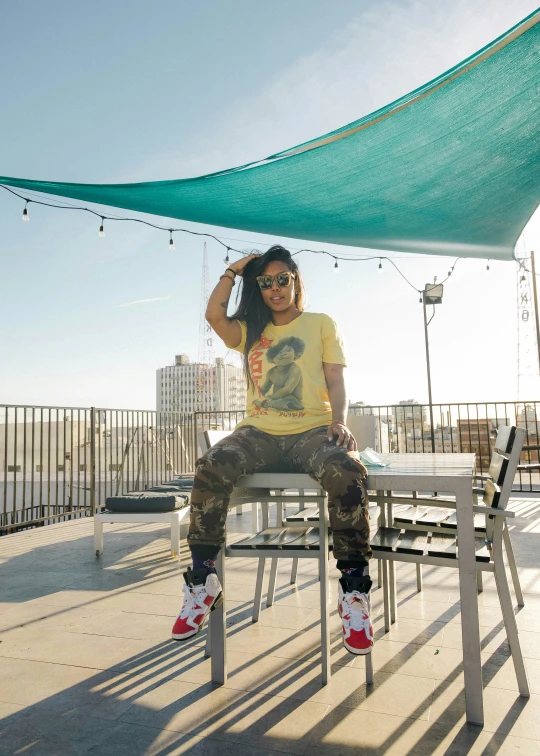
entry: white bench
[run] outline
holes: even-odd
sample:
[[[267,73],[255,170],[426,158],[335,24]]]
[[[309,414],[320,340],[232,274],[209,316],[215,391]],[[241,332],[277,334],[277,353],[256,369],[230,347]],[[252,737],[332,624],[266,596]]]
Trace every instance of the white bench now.
[[[164,522],[170,524],[171,554],[176,558],[180,552],[180,544],[181,524],[189,514],[190,509],[189,504],[183,508],[168,512],[127,512],[123,513],[117,512],[106,512],[96,513],[94,517],[94,546],[96,557],[102,556],[104,549],[104,542],[103,525],[106,523],[159,523]]]

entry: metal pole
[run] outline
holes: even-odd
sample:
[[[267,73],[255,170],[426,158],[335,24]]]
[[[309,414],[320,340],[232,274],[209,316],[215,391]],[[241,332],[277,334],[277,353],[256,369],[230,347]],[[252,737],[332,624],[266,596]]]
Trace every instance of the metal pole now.
[[[430,360],[429,353],[428,326],[426,304],[426,289],[423,292],[423,306],[424,324],[425,336],[426,358],[427,376],[430,419],[431,435],[432,453],[435,453],[435,440],[433,416],[432,391],[431,388]]]
[[[91,517],[95,515],[95,455],[96,450],[95,435],[95,407],[90,407],[90,425],[91,429],[90,438],[90,501]]]
[[[539,365],[540,370],[540,327],[538,306],[537,289],[536,279],[535,262],[534,251],[531,251],[531,259],[532,275],[533,289],[534,303],[535,315],[536,331],[537,345]]]

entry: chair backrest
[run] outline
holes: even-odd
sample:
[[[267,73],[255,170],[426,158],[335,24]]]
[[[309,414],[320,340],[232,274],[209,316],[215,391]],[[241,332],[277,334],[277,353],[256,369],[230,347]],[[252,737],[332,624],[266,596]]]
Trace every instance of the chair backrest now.
[[[504,454],[510,454],[515,440],[516,431],[516,427],[512,426],[499,426],[495,442],[495,451]]]
[[[500,426],[498,429],[494,452],[493,452],[488,473],[493,480],[486,482],[486,493],[483,501],[490,506],[505,509],[509,500],[522,448],[525,438],[525,430],[512,426]]]
[[[204,442],[206,448],[203,449],[203,452],[208,451],[211,447],[224,438],[229,435],[233,431],[209,430],[205,430],[203,434]]]

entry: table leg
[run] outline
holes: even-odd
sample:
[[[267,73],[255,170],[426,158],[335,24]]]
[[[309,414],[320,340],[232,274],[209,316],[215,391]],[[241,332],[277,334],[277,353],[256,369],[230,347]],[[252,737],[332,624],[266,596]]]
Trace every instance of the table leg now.
[[[484,725],[481,654],[477,594],[474,520],[472,490],[472,481],[466,479],[455,484],[456,506],[461,611],[464,678],[465,682],[466,714],[468,724]]]
[[[385,633],[389,632],[391,624],[389,592],[389,583],[388,574],[389,572],[387,560],[379,560],[379,565],[382,576],[383,596],[384,618],[384,625]]]
[[[271,565],[267,597],[267,607],[271,607],[274,602],[275,589],[278,569],[278,559],[274,557],[271,561]],[[279,500],[276,504],[276,527],[281,527],[283,524],[283,502]]]
[[[377,581],[378,588],[381,588],[383,585],[383,567],[382,560],[378,560]],[[378,528],[382,527],[384,524],[383,519],[384,521],[384,504],[380,502],[378,506],[379,508],[378,518],[377,522]],[[382,493],[380,491],[376,491],[377,496]]]
[[[386,568],[385,568],[382,560],[378,560],[378,569],[377,580],[378,588],[384,587],[384,576]],[[379,505],[378,524],[378,528],[384,527],[386,524],[386,510],[384,502],[380,502]],[[385,492],[377,490],[376,492],[377,496],[382,496]]]
[[[390,620],[392,624],[396,622],[397,614],[396,582],[396,576],[397,564],[393,561],[389,561],[388,566],[389,593],[390,609]],[[386,521],[389,527],[393,527],[393,505],[390,501],[387,506],[387,519]],[[387,493],[390,497],[393,492],[389,491]]]
[[[211,612],[210,617],[211,639],[211,678],[212,682],[220,684],[225,684],[227,680],[226,628],[225,583],[225,547],[223,546],[218,555],[216,565],[216,569],[223,591],[223,601],[221,605]]]
[[[389,595],[390,613],[390,621],[393,625],[396,621],[397,609],[396,592],[396,588],[395,561],[389,561],[388,566]]]
[[[329,525],[328,506],[327,499],[319,504],[320,509],[319,516],[319,568],[320,590],[321,632],[321,640],[322,684],[325,685],[330,681],[331,675],[331,657],[330,644],[329,611],[328,607],[329,599],[329,572],[328,553],[329,543],[328,531]]]

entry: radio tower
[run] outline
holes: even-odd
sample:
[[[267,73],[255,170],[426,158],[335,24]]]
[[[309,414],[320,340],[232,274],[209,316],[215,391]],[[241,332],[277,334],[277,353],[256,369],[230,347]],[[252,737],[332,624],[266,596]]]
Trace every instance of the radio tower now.
[[[530,258],[525,257],[517,260],[517,303],[518,325],[518,401],[523,402],[531,399],[538,395],[540,384],[536,330],[535,329],[535,317],[530,266]]]
[[[212,330],[205,318],[205,314],[209,297],[209,278],[207,245],[204,241],[203,264],[200,304],[199,337],[198,358],[196,384],[197,410],[200,411],[213,409],[215,389],[214,384],[214,369],[215,361]]]

